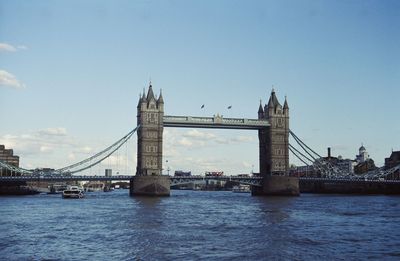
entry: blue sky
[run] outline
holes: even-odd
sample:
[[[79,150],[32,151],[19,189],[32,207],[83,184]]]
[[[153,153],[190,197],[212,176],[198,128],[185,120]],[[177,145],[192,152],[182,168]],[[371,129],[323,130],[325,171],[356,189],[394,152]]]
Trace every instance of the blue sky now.
[[[211,116],[217,112],[227,117],[256,118],[260,98],[266,103],[273,85],[281,102],[287,94],[290,107],[291,129],[319,153],[326,154],[326,147],[331,146],[334,155],[341,155],[346,158],[354,158],[362,142],[377,165],[381,165],[392,149],[400,150],[400,124],[397,110],[400,94],[400,1],[394,1],[14,1],[0,0],[0,142],[12,147],[21,158],[21,165],[27,167],[60,167],[94,153],[116,140],[135,127],[138,95],[151,79],[156,92],[163,88],[166,114]],[[237,131],[173,129],[165,129],[164,142],[165,157],[171,169],[184,169],[199,173],[209,170],[222,170],[230,174],[258,169],[258,139],[255,131]],[[136,137],[127,150],[132,172],[135,164]],[[207,105],[200,111],[201,103]],[[299,164],[292,156],[291,162]],[[232,104],[232,110],[225,109]]]

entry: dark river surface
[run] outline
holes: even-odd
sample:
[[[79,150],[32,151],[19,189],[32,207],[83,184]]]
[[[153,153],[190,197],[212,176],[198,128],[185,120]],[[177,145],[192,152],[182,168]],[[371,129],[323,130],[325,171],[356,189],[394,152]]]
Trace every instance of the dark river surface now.
[[[127,189],[106,193],[101,192],[87,193],[84,199],[62,199],[60,195],[44,195],[9,197],[0,197],[0,260],[367,260],[400,260],[400,196],[355,196],[303,194],[299,197],[252,197],[246,193],[190,191],[172,191],[171,197],[157,198],[129,197]]]

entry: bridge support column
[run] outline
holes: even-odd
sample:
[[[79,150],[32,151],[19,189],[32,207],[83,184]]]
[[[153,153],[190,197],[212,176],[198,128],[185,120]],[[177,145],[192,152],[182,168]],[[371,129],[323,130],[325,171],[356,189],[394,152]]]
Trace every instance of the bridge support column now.
[[[299,180],[297,177],[279,176],[265,176],[262,182],[262,187],[252,187],[252,195],[255,196],[271,195],[282,196],[300,196],[299,184]]]
[[[130,181],[130,196],[140,195],[143,196],[170,196],[170,178],[167,176],[156,175],[152,176],[137,176],[133,177]]]

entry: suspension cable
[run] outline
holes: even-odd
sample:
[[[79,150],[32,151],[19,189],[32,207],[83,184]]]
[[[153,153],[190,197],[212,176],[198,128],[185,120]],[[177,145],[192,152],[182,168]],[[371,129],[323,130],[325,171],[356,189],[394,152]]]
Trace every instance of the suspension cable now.
[[[296,154],[297,153],[293,151],[291,147],[289,147],[290,153],[291,151],[293,155],[294,155],[302,162],[307,166],[308,166],[310,165],[301,158],[301,157]]]
[[[313,150],[299,138],[298,137],[297,135],[292,132],[294,131],[289,130],[289,132],[295,139],[299,141],[312,152],[320,158],[322,158],[322,156],[317,153]]]
[[[294,150],[304,158],[311,162],[314,162],[310,159],[305,155],[293,146],[290,144],[289,145],[289,149],[293,149]]]
[[[29,174],[33,172],[30,170],[18,167],[8,164],[0,160],[0,167],[4,168],[5,169],[10,170],[12,172],[23,173],[21,174],[25,173],[29,173]]]
[[[82,168],[74,171],[71,171],[68,173],[72,174],[83,171],[96,165],[103,161],[103,160],[107,158],[111,155],[117,150],[132,136],[134,132],[131,132],[129,136],[125,138],[127,139],[117,147],[114,149],[112,151],[102,158],[93,163],[88,166]],[[135,130],[139,127],[137,127],[133,130],[137,131]]]
[[[71,165],[55,170],[58,172],[64,172],[69,169],[71,169],[75,167],[83,165],[85,163],[89,162],[98,157],[109,151],[116,146],[119,145],[117,148],[118,148],[126,142],[139,127],[141,125],[138,125],[138,126],[127,134],[122,138],[110,146],[96,154],[86,159]],[[98,163],[97,161],[96,165]],[[115,151],[114,149],[113,152]],[[110,155],[113,153],[109,154]]]

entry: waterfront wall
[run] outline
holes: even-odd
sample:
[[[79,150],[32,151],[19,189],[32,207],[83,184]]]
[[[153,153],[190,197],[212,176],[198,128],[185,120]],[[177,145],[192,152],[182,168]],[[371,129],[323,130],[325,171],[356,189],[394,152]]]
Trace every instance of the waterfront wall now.
[[[302,193],[318,193],[355,194],[400,194],[400,182],[371,181],[341,181],[307,180],[301,179],[299,183],[300,191]]]
[[[31,187],[27,186],[26,182],[20,181],[4,181],[0,182],[0,196],[17,195],[26,195],[37,194],[37,191],[32,189]]]

